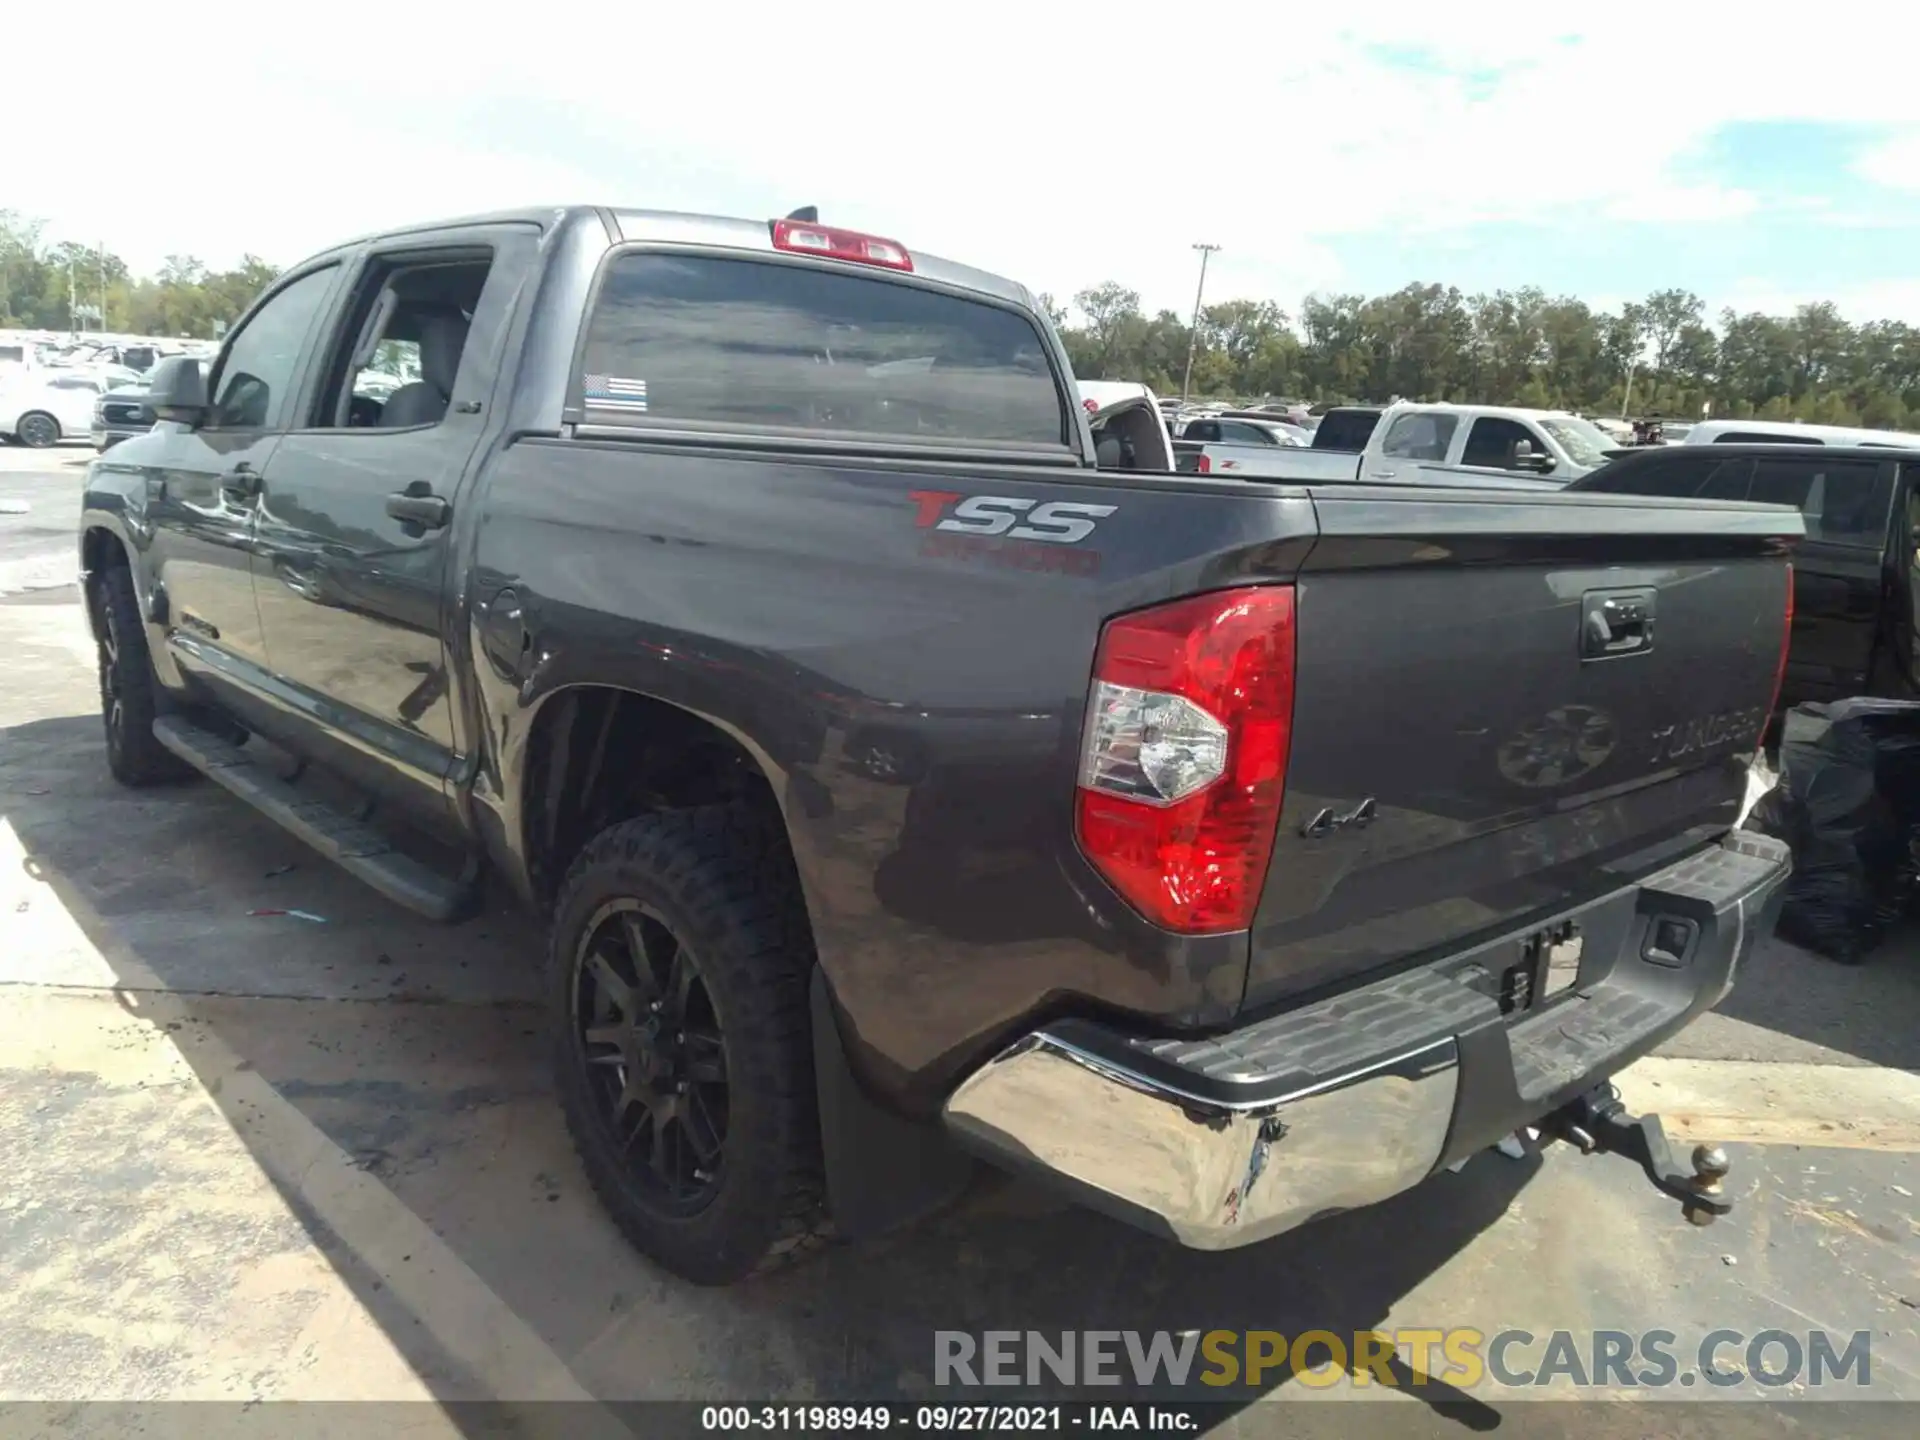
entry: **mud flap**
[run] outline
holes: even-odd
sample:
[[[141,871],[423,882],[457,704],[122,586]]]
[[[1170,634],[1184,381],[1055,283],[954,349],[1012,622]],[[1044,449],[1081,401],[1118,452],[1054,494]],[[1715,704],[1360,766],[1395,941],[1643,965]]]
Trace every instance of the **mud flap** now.
[[[837,1231],[854,1241],[878,1237],[925,1217],[958,1199],[971,1183],[977,1166],[971,1157],[954,1146],[944,1130],[934,1124],[910,1121],[878,1106],[867,1095],[850,1068],[840,1036],[834,1005],[822,973],[816,966],[810,984],[814,1060],[822,1146],[829,1206]]]

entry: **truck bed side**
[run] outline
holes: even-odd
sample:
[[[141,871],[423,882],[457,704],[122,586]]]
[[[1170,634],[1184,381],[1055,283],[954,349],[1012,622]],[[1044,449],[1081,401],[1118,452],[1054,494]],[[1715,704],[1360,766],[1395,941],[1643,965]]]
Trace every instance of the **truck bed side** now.
[[[502,453],[482,480],[471,603],[485,613],[509,580],[543,660],[525,686],[477,665],[494,754],[478,795],[509,854],[536,819],[526,812],[530,732],[557,695],[578,684],[611,684],[705,717],[740,740],[774,784],[798,861],[821,962],[866,1065],[933,1104],[940,1084],[1028,1016],[1089,1005],[1178,1027],[1229,1019],[1245,989],[1245,933],[1184,939],[1154,929],[1117,898],[1079,854],[1071,829],[1079,738],[1095,646],[1105,617],[1220,584],[1289,578],[1313,540],[1312,504],[1302,494],[1195,477],[1123,483],[1117,476],[1031,466],[952,468],[747,454],[632,441],[522,440]],[[966,497],[996,497],[1107,508],[1078,544],[1009,539],[941,527]]]
[[[524,687],[480,673],[498,758],[480,792],[504,834],[525,831],[529,734],[552,699],[574,684],[612,684],[703,716],[739,739],[771,780],[786,818],[824,969],[864,1067],[917,1106],[1019,1027],[1056,1014],[1117,1014],[1171,1033],[1225,1024],[1240,1006],[1387,963],[1453,937],[1554,912],[1650,849],[1667,855],[1730,825],[1740,789],[1738,725],[1665,767],[1647,759],[1648,729],[1764,707],[1777,653],[1780,518],[1763,511],[1731,516],[1596,497],[1574,521],[1562,501],[1507,504],[1439,490],[1421,500],[1167,476],[1140,481],[1032,466],[947,467],[736,453],[625,441],[521,440],[499,457],[480,497],[475,603],[511,577],[544,659]],[[1108,617],[1211,587],[1297,579],[1301,601],[1295,768],[1257,932],[1181,938],[1153,928],[1082,857],[1071,829],[1078,749],[1095,646]],[[1671,679],[1649,700],[1587,682],[1578,662],[1578,602],[1587,587],[1651,585],[1665,602],[1662,655],[1703,670],[1684,694]],[[1502,773],[1511,739],[1524,746],[1558,704],[1596,704],[1615,714],[1620,755],[1584,782],[1530,787]],[[1111,506],[1077,545],[1018,541],[943,527],[967,498]],[[1370,795],[1384,814],[1370,833],[1315,848],[1293,838],[1318,809]]]

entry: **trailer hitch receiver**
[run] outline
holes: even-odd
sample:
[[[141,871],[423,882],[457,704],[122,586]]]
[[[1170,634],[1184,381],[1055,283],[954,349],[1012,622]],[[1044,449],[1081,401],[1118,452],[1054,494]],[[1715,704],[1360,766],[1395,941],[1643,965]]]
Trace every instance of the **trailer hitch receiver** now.
[[[1629,1113],[1612,1083],[1603,1083],[1544,1118],[1539,1124],[1543,1134],[1576,1146],[1583,1154],[1618,1154],[1635,1161],[1658,1190],[1681,1203],[1688,1222],[1705,1227],[1734,1207],[1725,1185],[1730,1166],[1724,1150],[1716,1145],[1697,1145],[1691,1154],[1691,1173],[1683,1172],[1676,1162],[1658,1114],[1634,1116]]]

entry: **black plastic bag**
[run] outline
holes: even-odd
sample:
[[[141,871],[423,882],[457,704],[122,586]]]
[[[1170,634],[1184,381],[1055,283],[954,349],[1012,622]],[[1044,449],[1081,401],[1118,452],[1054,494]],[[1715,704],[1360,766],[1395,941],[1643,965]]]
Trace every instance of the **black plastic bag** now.
[[[1911,904],[1916,884],[1916,834],[1920,832],[1920,703],[1855,698],[1830,704],[1802,704],[1787,715],[1780,748],[1780,783],[1756,803],[1746,827],[1784,840],[1793,851],[1794,871],[1788,883],[1778,927],[1782,937],[1843,963],[1859,963]]]

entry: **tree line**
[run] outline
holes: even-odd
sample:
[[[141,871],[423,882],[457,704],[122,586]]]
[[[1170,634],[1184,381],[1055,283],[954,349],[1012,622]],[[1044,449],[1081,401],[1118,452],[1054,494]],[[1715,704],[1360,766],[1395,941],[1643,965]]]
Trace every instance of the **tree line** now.
[[[1231,300],[1202,309],[1193,359],[1192,394],[1197,397],[1291,398],[1344,403],[1381,403],[1397,397],[1698,418],[1704,405],[1714,415],[1920,430],[1920,329],[1892,319],[1851,324],[1828,302],[1805,304],[1785,316],[1725,309],[1712,321],[1701,298],[1686,289],[1664,289],[1612,312],[1532,287],[1468,296],[1455,287],[1415,283],[1387,295],[1308,295],[1294,316],[1268,301]],[[1044,296],[1079,377],[1144,382],[1161,394],[1179,395],[1193,329],[1174,311],[1143,312],[1138,293],[1114,281],[1078,292],[1069,309]]]
[[[64,331],[74,329],[198,339],[216,338],[278,273],[278,267],[247,254],[234,268],[216,271],[192,256],[169,256],[155,276],[135,277],[121,257],[108,250],[69,242],[47,243],[42,222],[0,209],[0,328]]]
[[[1700,297],[1684,289],[1664,289],[1612,312],[1532,287],[1466,296],[1456,287],[1415,283],[1387,295],[1310,295],[1292,315],[1270,301],[1229,300],[1202,309],[1193,354],[1192,392],[1197,396],[1379,403],[1395,398],[1472,401],[1611,413],[1714,414],[1920,430],[1920,329],[1892,319],[1849,324],[1831,303],[1805,304],[1786,316],[1724,310],[1711,321]],[[279,271],[256,255],[218,272],[191,256],[170,256],[155,275],[136,277],[112,251],[44,239],[44,223],[0,209],[0,327],[67,331],[82,314],[81,328],[203,339],[219,336]],[[1079,376],[1143,381],[1162,394],[1179,394],[1193,330],[1171,309],[1147,315],[1137,292],[1112,281],[1077,292],[1069,308],[1043,296]]]

